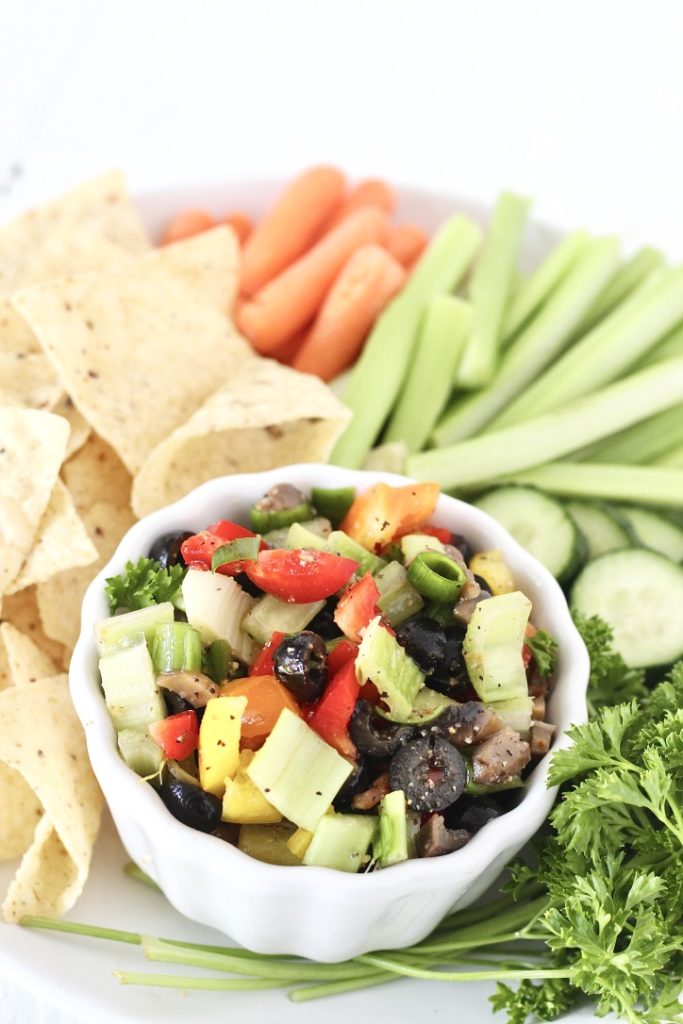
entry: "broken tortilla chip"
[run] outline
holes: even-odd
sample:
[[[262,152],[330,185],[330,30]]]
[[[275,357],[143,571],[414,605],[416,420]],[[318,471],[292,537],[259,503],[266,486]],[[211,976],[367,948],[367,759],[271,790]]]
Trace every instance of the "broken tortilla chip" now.
[[[209,398],[191,418],[158,445],[135,478],[133,486],[133,509],[141,517],[178,499],[200,484],[215,477],[238,472],[255,472],[290,463],[325,461],[334,443],[350,419],[350,412],[317,377],[300,373],[271,360],[260,359],[250,361],[231,377],[229,383]]]
[[[95,503],[107,503],[115,505],[129,505],[132,479],[130,474],[115,452],[108,444],[92,432],[87,441],[79,451],[62,465],[62,475],[79,513],[87,512]]]
[[[90,768],[83,731],[72,705],[63,676],[41,680],[29,687],[9,687],[0,694],[0,713],[3,723],[0,739],[0,761],[19,775],[34,793],[44,812],[37,824],[31,844],[25,852],[3,904],[5,921],[18,922],[27,914],[59,916],[71,907],[81,892],[87,876],[102,813],[102,795]],[[18,799],[25,800],[25,788],[21,788]],[[10,780],[8,800],[14,795]]]
[[[86,442],[91,433],[90,426],[77,410],[68,395],[62,394],[60,400],[51,411],[56,415],[60,415],[67,420],[71,428],[66,454],[67,459],[77,452]]]
[[[33,641],[59,668],[67,669],[70,658],[70,653],[62,643],[47,636],[43,629],[38,608],[36,586],[27,588],[12,595],[6,595],[3,600],[2,613],[2,620],[10,623]],[[2,667],[3,648],[0,644],[0,671]],[[7,683],[11,682],[11,677],[7,666]]]
[[[41,520],[31,549],[18,575],[6,592],[10,594],[36,583],[43,582],[57,573],[74,567],[89,565],[97,559],[97,551],[90,539],[84,525],[77,512],[70,494],[63,481],[57,478],[49,503]]]
[[[0,627],[0,646],[3,648],[11,684],[17,686],[24,686],[44,678],[57,675],[58,667],[46,652],[41,649],[31,638],[23,633],[9,622],[1,622]]]
[[[245,361],[256,359],[248,343],[237,334],[228,318],[195,297],[195,293],[158,266],[141,260],[136,261],[129,271],[86,274],[30,289],[15,296],[15,305],[30,324],[59,373],[64,387],[78,409],[99,435],[112,446],[132,473],[138,471],[151,451],[174,429],[184,423],[216,388],[233,377]]]
[[[113,554],[120,540],[136,520],[129,507],[100,502],[82,514],[91,539],[98,551],[97,561],[86,567],[67,570],[52,577],[44,583],[39,584],[36,589],[37,602],[43,629],[48,636],[63,643],[70,649],[74,647],[80,631],[81,604],[88,585]]]
[[[6,592],[15,579],[31,549],[42,517],[48,505],[67,448],[69,425],[65,420],[50,413],[16,407],[2,407],[0,411],[0,595]]]
[[[147,263],[154,265],[173,275],[193,291],[198,298],[225,314],[232,313],[238,289],[240,250],[236,235],[232,229],[226,226],[220,226],[187,239],[151,251],[143,258]]]
[[[51,410],[59,400],[63,392],[59,379],[49,359],[42,352],[5,352],[0,349],[0,406],[15,405],[47,410]]]

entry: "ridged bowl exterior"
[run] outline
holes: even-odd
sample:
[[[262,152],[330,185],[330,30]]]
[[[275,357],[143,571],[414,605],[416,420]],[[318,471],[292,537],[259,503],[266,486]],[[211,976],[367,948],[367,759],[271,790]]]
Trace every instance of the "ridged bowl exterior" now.
[[[550,754],[536,765],[519,806],[486,825],[463,849],[439,858],[412,860],[372,874],[352,875],[320,867],[295,868],[267,865],[253,859],[227,843],[184,826],[171,816],[152,787],[137,777],[118,756],[115,732],[102,696],[93,630],[96,623],[109,614],[104,592],[104,579],[122,571],[125,562],[146,554],[157,536],[178,529],[198,530],[221,517],[246,521],[247,509],[277,482],[289,481],[300,488],[354,486],[360,490],[380,481],[395,485],[410,482],[392,474],[351,471],[328,465],[302,464],[256,474],[230,476],[207,482],[178,502],[143,519],[129,530],[108,564],[90,585],[83,602],[81,631],[70,668],[71,695],[86,734],[90,758],[122,840],[131,858],[158,883],[170,902],[184,915],[221,931],[249,949],[263,953],[297,954],[321,961],[340,961],[372,950],[398,948],[421,940],[450,910],[464,908],[482,894],[546,819],[557,792],[545,786]],[[494,520],[476,508],[446,495],[440,497],[434,521],[468,537],[478,549],[500,548],[518,584],[533,602],[533,622],[552,633],[559,643],[558,667],[548,717],[559,727],[553,750],[568,743],[565,733],[568,725],[585,721],[588,655],[571,619],[562,591],[550,573],[524,550]]]

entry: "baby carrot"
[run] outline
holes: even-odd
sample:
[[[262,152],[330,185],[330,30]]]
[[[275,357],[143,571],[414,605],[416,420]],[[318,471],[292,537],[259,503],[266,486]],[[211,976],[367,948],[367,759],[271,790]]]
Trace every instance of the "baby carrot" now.
[[[302,255],[309,247],[342,202],[345,188],[345,179],[340,171],[331,167],[320,166],[309,169],[292,181],[275,205],[250,235],[243,253],[241,289],[244,296],[251,296]]]
[[[226,215],[223,219],[223,223],[233,228],[240,244],[243,246],[246,240],[253,230],[253,222],[249,216],[239,211],[235,211]]]
[[[278,349],[273,356],[280,362],[287,365],[293,365],[293,362],[304,342],[306,336],[304,331],[295,335],[281,346]]]
[[[396,203],[395,192],[389,184],[379,179],[367,179],[358,183],[351,191],[348,197],[332,218],[327,226],[328,230],[334,227],[352,212],[366,206],[374,206],[390,215],[393,211]]]
[[[214,227],[216,223],[215,219],[205,211],[195,209],[184,211],[174,216],[168,224],[161,240],[162,245],[173,243],[193,236]]]
[[[301,348],[291,363],[297,370],[316,374],[324,380],[329,381],[354,361],[372,325],[386,303],[401,287],[407,275],[398,262],[381,247],[375,244],[368,244],[357,249],[342,268]]]
[[[428,242],[428,237],[424,230],[417,225],[406,223],[393,226],[390,228],[386,246],[389,253],[406,268],[410,267],[422,253]]]
[[[388,227],[387,215],[373,207],[366,207],[351,214],[339,225],[321,238],[319,242],[298,260],[260,290],[253,299],[244,301],[237,311],[237,324],[259,353],[271,354],[300,331],[308,327],[339,272],[350,256],[359,246],[372,242],[383,244],[386,239]]]

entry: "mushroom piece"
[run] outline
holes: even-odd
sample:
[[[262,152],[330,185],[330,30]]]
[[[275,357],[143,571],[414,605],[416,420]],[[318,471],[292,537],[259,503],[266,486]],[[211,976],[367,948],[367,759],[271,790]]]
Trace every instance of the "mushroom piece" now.
[[[530,735],[530,745],[531,757],[538,759],[544,756],[548,753],[556,727],[552,724],[541,721],[533,721],[531,726]]]
[[[209,700],[219,694],[219,686],[206,675],[200,672],[175,671],[161,674],[156,679],[157,685],[164,689],[176,694],[195,708],[205,707]]]
[[[531,756],[529,743],[521,739],[519,733],[506,726],[487,739],[474,750],[472,759],[474,783],[485,785],[491,785],[508,782],[521,773],[522,769],[529,763]]]
[[[444,553],[461,567],[465,573],[466,577],[466,582],[460,593],[460,600],[465,601],[476,600],[479,596],[481,592],[481,588],[468,566],[460,549],[453,545],[444,545]]]
[[[546,700],[544,695],[539,695],[534,697],[533,697],[531,713],[532,719],[535,721],[544,721],[546,716]]]
[[[378,806],[381,801],[390,791],[389,773],[384,771],[372,784],[368,789],[353,796],[351,800],[351,806],[353,810],[362,811],[372,810],[374,807]]]
[[[448,706],[425,730],[436,733],[443,737],[456,747],[466,747],[478,744],[503,728],[503,723],[499,716],[490,708],[478,701],[466,701],[468,702]]]
[[[307,500],[304,494],[297,488],[293,485],[288,483],[284,483],[273,486],[255,506],[260,510],[266,512],[278,512],[293,508],[306,504]]]
[[[433,814],[421,828],[418,835],[417,843],[419,855],[423,857],[431,857],[444,855],[455,851],[465,846],[471,838],[471,834],[465,829],[450,829],[446,827],[443,815]]]

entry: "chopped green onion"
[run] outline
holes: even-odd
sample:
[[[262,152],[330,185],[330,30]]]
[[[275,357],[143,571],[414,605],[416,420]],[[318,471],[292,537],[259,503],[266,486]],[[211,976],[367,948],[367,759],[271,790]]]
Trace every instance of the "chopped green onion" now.
[[[213,554],[211,568],[213,573],[222,565],[237,561],[255,561],[259,551],[260,537],[242,537],[231,541],[217,548]]]
[[[436,601],[430,604],[427,609],[427,617],[433,620],[442,626],[446,627],[454,625],[454,610],[453,603],[446,604]]]
[[[288,527],[295,522],[303,522],[314,518],[314,512],[309,502],[303,502],[295,506],[281,509],[262,508],[257,504],[251,507],[249,511],[250,520],[252,529],[260,534]]]
[[[408,580],[420,594],[439,603],[455,602],[466,581],[466,575],[462,567],[447,555],[438,551],[423,551],[417,555],[408,568]]]
[[[356,489],[352,487],[330,488],[319,488],[313,487],[311,494],[311,500],[318,514],[330,520],[334,528],[338,527],[356,497]]]

